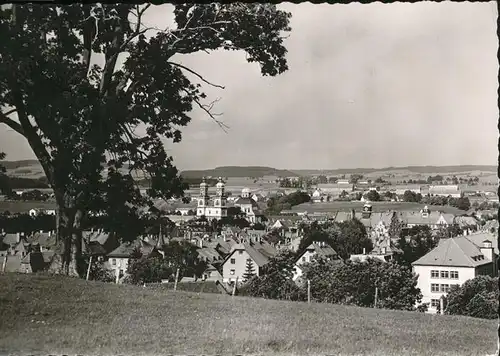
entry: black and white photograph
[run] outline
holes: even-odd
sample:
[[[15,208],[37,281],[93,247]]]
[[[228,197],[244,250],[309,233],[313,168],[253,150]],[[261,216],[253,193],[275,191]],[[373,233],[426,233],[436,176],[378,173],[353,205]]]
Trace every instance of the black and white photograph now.
[[[12,2],[0,4],[0,355],[233,355],[500,356],[499,203],[500,162],[499,59],[499,2],[441,2],[245,3]]]

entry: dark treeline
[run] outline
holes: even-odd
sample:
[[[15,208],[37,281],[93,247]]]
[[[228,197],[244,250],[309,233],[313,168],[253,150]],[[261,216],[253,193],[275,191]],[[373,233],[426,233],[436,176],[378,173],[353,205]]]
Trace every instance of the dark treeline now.
[[[173,227],[173,223],[165,217],[158,218],[154,217],[139,217],[128,219],[127,223],[115,221],[104,214],[101,216],[88,216],[82,220],[82,225],[84,230],[95,229],[101,229],[105,231],[112,231],[117,232],[124,241],[133,240],[140,234],[158,234],[161,225],[166,234],[169,229]],[[54,231],[56,228],[56,216],[42,213],[35,216],[31,216],[25,213],[21,214],[9,214],[8,212],[0,215],[0,229],[7,233],[22,233],[29,234],[36,231]]]
[[[13,177],[5,176],[5,181],[4,185],[10,189],[47,189],[51,187],[48,185],[45,177],[40,178],[36,179],[25,178]]]

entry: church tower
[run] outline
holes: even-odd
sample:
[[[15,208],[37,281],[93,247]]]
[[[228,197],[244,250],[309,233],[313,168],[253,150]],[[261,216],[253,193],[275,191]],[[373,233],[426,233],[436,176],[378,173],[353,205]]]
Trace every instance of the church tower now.
[[[198,200],[198,203],[197,216],[202,216],[206,215],[206,209],[209,203],[208,186],[206,182],[205,178],[204,176],[200,185],[200,196]]]
[[[222,217],[227,216],[227,199],[225,193],[225,185],[222,179],[222,177],[219,177],[218,183],[216,185],[216,196],[214,202],[214,207],[216,210],[218,217]]]

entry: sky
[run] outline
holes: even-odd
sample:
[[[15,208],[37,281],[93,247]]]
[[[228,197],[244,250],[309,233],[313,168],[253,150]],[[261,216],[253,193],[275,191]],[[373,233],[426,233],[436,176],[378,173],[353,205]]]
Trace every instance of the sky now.
[[[288,169],[372,168],[414,165],[454,165],[469,164],[496,165],[498,156],[497,103],[498,73],[496,22],[496,3],[444,2],[394,3],[389,5],[378,2],[371,4],[328,5],[282,3],[279,7],[292,13],[290,37],[285,41],[289,71],[276,77],[261,77],[258,64],[246,62],[244,53],[219,51],[178,57],[177,61],[197,71],[210,81],[225,86],[225,90],[204,87],[211,100],[221,97],[214,110],[224,114],[220,118],[230,128],[225,132],[202,112],[194,111],[192,121],[183,131],[183,142],[175,144],[165,140],[165,146],[180,169],[204,169],[230,165],[254,165]],[[9,160],[30,159],[34,157],[29,147],[20,136],[0,124],[0,151],[6,151]],[[163,28],[172,24],[172,5],[160,5],[149,10],[144,20],[149,25]]]

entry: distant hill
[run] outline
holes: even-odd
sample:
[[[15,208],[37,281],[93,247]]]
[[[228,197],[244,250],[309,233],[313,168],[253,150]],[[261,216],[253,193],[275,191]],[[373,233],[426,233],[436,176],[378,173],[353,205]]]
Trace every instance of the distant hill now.
[[[356,174],[366,174],[376,172],[401,171],[403,170],[423,174],[441,174],[465,172],[475,171],[492,172],[497,172],[497,166],[481,165],[462,165],[458,166],[414,166],[398,167],[376,168],[363,168],[343,169],[321,170],[296,170],[292,169],[291,171],[299,175],[338,175],[355,173]]]
[[[406,171],[412,173],[432,175],[467,172],[486,172],[497,173],[497,166],[489,165],[461,165],[459,166],[417,166],[374,168],[329,169],[318,170],[294,169],[288,170],[262,166],[224,166],[206,170],[187,170],[182,172],[181,175],[186,178],[200,178],[204,176],[220,177],[259,177],[268,176],[289,177],[298,176],[321,175],[333,176],[347,174],[367,174],[379,172],[384,173],[399,171]],[[37,160],[22,160],[18,161],[0,161],[0,164],[7,168],[7,175],[31,179],[37,179],[44,176],[43,170],[40,164]]]
[[[181,175],[186,178],[197,178],[205,176],[218,177],[260,177],[267,176],[290,177],[298,176],[299,175],[288,170],[282,170],[269,167],[253,166],[225,166],[221,167],[216,167],[215,169],[203,170],[188,170],[181,172]]]

